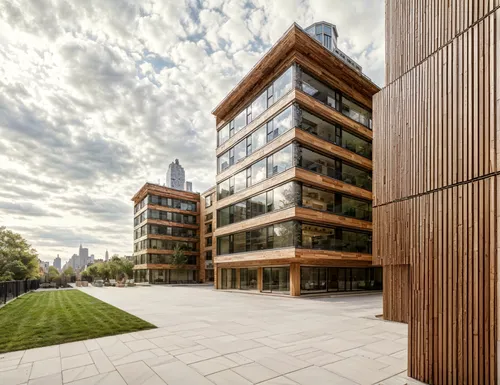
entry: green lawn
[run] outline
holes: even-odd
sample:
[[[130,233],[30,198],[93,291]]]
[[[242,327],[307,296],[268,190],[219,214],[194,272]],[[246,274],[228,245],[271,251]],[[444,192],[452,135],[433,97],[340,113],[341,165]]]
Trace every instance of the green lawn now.
[[[128,313],[77,290],[63,290],[57,291],[30,293],[14,300],[0,309],[0,353],[11,351],[20,350],[100,337],[154,328],[155,326]]]

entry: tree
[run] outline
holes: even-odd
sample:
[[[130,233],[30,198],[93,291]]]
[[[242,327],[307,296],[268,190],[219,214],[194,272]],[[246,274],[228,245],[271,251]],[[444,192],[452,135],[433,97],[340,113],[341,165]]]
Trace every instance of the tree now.
[[[74,269],[70,266],[69,266],[63,271],[64,275],[69,276],[74,276],[75,274],[75,273]]]
[[[0,281],[11,280],[19,280],[30,279],[39,277],[38,258],[37,252],[31,246],[21,235],[8,230],[4,227],[0,227]]]
[[[182,267],[187,264],[188,260],[188,259],[184,252],[184,248],[178,245],[174,247],[174,251],[171,260],[171,264],[177,266],[178,268]]]
[[[60,277],[59,271],[53,266],[49,266],[48,275],[49,281],[53,281]]]

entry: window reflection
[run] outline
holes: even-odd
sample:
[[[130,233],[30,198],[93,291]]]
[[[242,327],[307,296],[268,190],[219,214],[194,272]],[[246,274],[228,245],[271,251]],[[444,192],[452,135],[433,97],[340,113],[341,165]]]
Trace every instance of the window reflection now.
[[[307,224],[302,224],[302,247],[312,249],[365,253],[370,254],[371,252],[371,233],[358,232],[339,228],[333,228]]]

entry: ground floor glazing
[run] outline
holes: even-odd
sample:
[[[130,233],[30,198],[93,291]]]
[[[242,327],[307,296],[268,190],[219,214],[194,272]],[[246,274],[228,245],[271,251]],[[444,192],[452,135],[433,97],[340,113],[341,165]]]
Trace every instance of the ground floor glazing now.
[[[198,273],[196,270],[178,269],[144,269],[142,270],[134,270],[134,279],[136,283],[165,284],[190,283],[196,283],[198,280]]]
[[[219,268],[218,289],[250,290],[259,291],[265,293],[277,293],[297,295],[318,293],[362,291],[382,290],[382,267],[360,267],[356,268],[346,267],[329,267],[301,266],[297,269],[292,269],[292,275],[290,266],[278,266],[274,267],[263,267]],[[291,287],[295,284],[293,291],[291,294]]]

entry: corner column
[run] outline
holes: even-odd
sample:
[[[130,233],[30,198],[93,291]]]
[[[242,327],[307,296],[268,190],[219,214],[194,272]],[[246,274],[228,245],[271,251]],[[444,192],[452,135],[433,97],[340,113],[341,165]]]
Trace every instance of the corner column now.
[[[300,263],[291,263],[290,266],[290,295],[293,296],[300,296]]]

